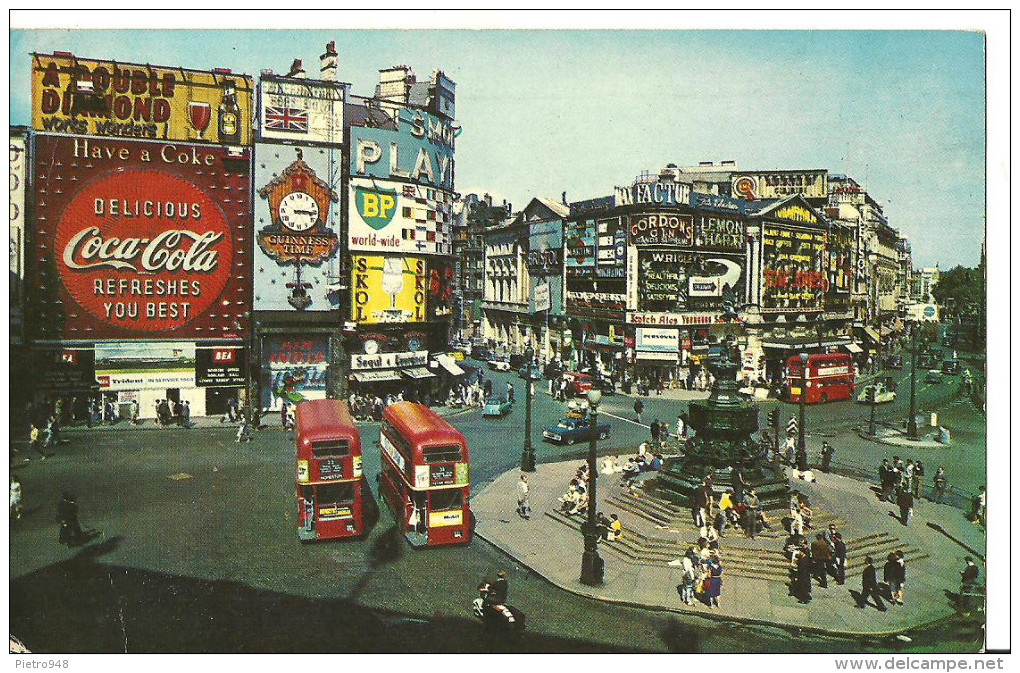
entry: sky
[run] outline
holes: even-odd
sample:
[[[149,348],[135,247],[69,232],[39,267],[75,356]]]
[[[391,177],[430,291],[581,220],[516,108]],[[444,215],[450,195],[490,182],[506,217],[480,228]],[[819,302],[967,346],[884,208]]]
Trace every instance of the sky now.
[[[914,267],[977,265],[985,221],[985,120],[984,35],[977,31],[575,30],[36,30],[10,31],[10,123],[30,124],[30,52],[69,51],[80,57],[207,69],[221,66],[257,77],[263,68],[285,74],[292,60],[300,57],[312,76],[328,41],[336,40],[340,80],[351,83],[354,94],[372,95],[380,68],[407,63],[421,79],[440,68],[457,83],[457,121],[464,128],[456,143],[456,187],[459,192],[486,191],[521,208],[535,195],[576,200],[606,195],[644,171],[656,171],[671,162],[686,167],[702,161],[736,160],[739,170],[823,168],[855,177],[884,208],[891,224],[911,239]]]

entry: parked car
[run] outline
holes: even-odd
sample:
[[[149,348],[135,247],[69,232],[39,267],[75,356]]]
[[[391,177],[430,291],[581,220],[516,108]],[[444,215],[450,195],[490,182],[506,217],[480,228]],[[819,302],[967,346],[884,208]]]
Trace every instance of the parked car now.
[[[588,419],[564,418],[555,426],[543,429],[543,438],[549,442],[569,445],[579,442],[590,441],[592,437],[592,429]],[[601,440],[609,439],[612,427],[608,424],[598,424],[595,428],[596,437]]]
[[[584,396],[593,386],[593,378],[588,374],[576,372],[564,372],[563,375],[567,381],[567,393],[571,396]]]
[[[876,404],[885,403],[890,403],[894,401],[896,393],[888,388],[884,383],[880,382],[876,384],[870,384],[863,387],[857,398],[857,403],[866,403],[870,404],[873,400]],[[872,398],[874,389],[874,400]]]
[[[493,354],[489,348],[485,346],[473,345],[471,353],[472,358],[480,361],[485,362],[492,358]]]
[[[592,386],[602,391],[604,395],[616,395],[616,387],[611,378],[605,377],[594,378]]]
[[[502,417],[510,413],[513,407],[513,403],[505,396],[491,396],[486,401],[483,410],[483,417]]]
[[[519,367],[517,371],[519,377],[526,380],[527,378],[529,366],[526,362],[525,364]],[[541,377],[541,369],[539,369],[535,372]]]
[[[509,360],[501,357],[494,357],[488,360],[487,365],[490,370],[503,372],[507,372],[511,371],[511,366]]]

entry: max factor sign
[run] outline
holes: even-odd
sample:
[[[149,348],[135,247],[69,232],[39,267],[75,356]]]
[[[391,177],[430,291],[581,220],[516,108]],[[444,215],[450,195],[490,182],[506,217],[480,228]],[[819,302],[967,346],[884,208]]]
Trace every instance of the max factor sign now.
[[[688,203],[690,196],[690,189],[688,185],[677,183],[641,183],[626,187],[615,187],[616,205],[653,205],[674,206]]]

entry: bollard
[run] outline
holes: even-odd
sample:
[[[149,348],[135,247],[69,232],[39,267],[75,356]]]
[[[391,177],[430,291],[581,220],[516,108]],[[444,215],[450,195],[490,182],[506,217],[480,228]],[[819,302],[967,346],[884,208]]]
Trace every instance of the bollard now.
[[[938,425],[938,413],[936,412],[932,412],[930,418],[930,426],[933,427],[937,427]]]
[[[947,446],[950,443],[951,439],[950,431],[947,428],[939,426],[939,442]]]

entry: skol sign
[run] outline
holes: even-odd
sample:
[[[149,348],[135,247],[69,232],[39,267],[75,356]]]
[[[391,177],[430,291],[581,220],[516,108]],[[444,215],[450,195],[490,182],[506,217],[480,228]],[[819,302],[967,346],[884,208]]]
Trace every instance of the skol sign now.
[[[352,260],[352,303],[351,320],[361,324],[424,322],[426,318],[427,280],[425,259],[399,256],[387,257],[375,255],[353,255]]]

